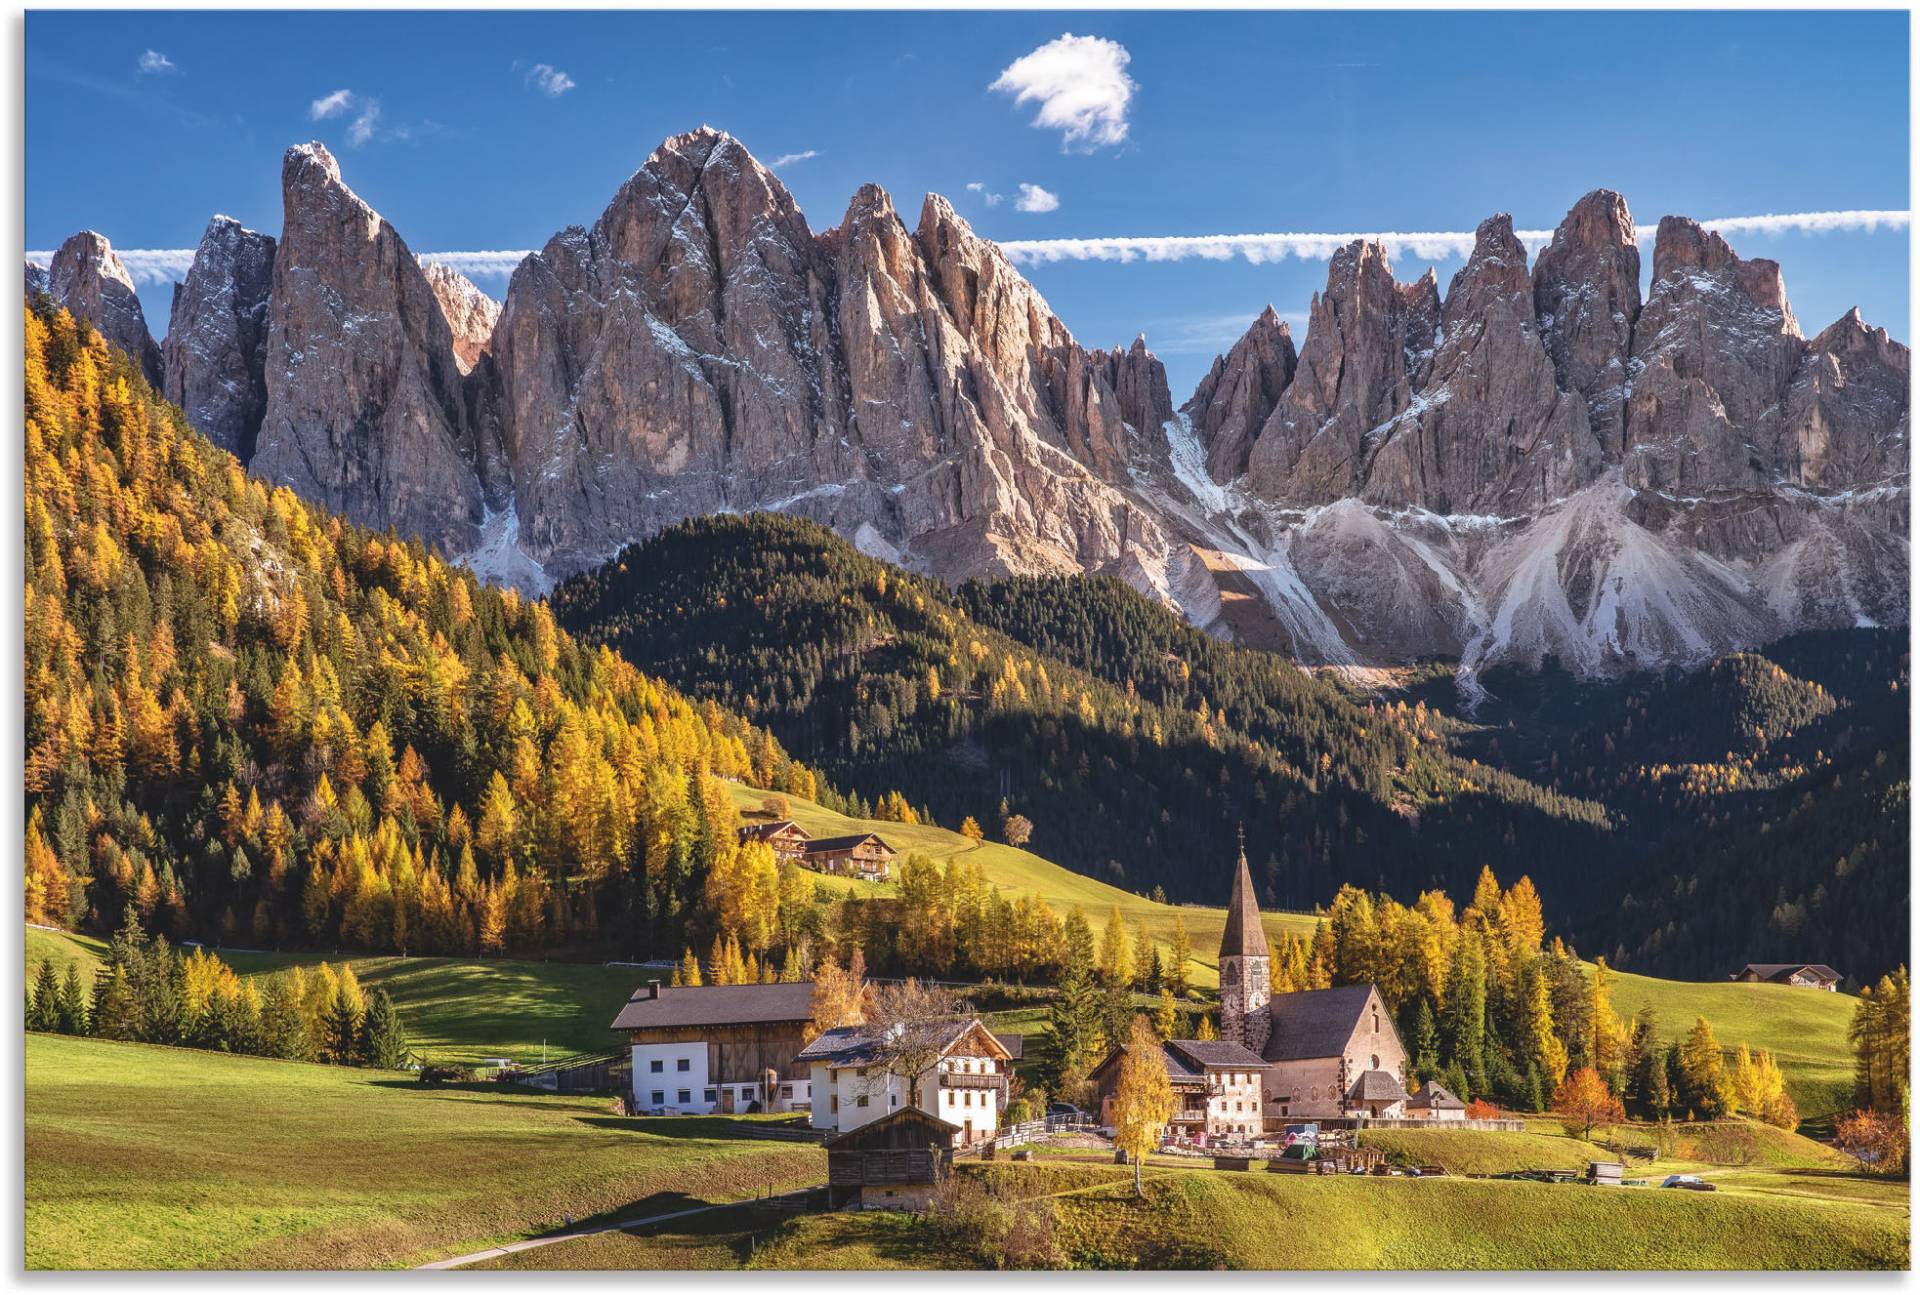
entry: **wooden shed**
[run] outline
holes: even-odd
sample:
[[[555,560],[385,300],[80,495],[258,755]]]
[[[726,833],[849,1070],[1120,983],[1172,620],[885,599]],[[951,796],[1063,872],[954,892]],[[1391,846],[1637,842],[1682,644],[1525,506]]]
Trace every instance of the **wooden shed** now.
[[[884,1117],[829,1139],[824,1145],[828,1155],[829,1199],[832,1208],[923,1209],[930,1203],[934,1188],[952,1172],[953,1140],[962,1130],[915,1107],[904,1107]]]

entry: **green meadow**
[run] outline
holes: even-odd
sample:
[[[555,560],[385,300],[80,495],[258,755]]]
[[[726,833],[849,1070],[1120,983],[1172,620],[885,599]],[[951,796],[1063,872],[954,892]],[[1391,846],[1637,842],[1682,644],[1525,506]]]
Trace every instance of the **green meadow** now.
[[[25,1261],[28,1268],[358,1268],[415,1264],[560,1227],[566,1219],[624,1212],[650,1214],[810,1184],[824,1178],[824,1155],[816,1145],[754,1139],[749,1126],[717,1117],[642,1119],[613,1116],[607,1099],[526,1094],[489,1084],[428,1088],[403,1075],[60,1036],[30,1035],[26,1039]]]

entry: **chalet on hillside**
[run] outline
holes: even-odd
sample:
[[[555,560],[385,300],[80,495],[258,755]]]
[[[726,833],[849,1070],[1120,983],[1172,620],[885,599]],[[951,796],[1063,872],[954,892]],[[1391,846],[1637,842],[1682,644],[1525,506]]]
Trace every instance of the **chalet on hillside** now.
[[[803,860],[804,866],[828,874],[849,876],[876,882],[887,880],[898,852],[874,832],[811,840],[807,844]]]
[[[1262,1082],[1266,1061],[1241,1044],[1223,1041],[1169,1040],[1158,1047],[1176,1099],[1168,1133],[1174,1136],[1206,1140],[1258,1137],[1263,1131]],[[1097,1089],[1101,1124],[1114,1125],[1113,1106],[1128,1045],[1116,1045],[1088,1076]]]
[[[1757,964],[1749,963],[1731,977],[1734,981],[1744,983],[1776,983],[1835,992],[1843,978],[1837,971],[1823,964]]]
[[[627,1035],[631,1048],[632,1103],[638,1109],[694,1114],[808,1110],[812,1104],[809,1068],[798,1059],[812,1014],[813,982],[665,988],[655,979],[637,990],[612,1023],[612,1028]]]
[[[772,847],[778,860],[803,863],[810,838],[809,834],[791,819],[781,819],[768,823],[750,824],[740,829],[738,835],[742,844],[752,841],[764,841]]]
[[[933,1191],[951,1172],[955,1137],[963,1130],[914,1107],[903,1107],[885,1116],[829,1138],[825,1144],[828,1161],[829,1204],[834,1208],[869,1208],[924,1209],[930,1204]]]

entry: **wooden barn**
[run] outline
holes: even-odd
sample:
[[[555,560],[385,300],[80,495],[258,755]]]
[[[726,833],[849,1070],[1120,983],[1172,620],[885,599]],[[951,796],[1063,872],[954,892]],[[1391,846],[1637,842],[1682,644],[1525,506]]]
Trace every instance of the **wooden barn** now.
[[[662,987],[656,979],[635,992],[611,1026],[626,1035],[630,1049],[632,1103],[637,1110],[695,1114],[809,1110],[812,1102],[808,1066],[797,1061],[812,1013],[812,983],[686,987]]]
[[[824,1145],[828,1155],[829,1199],[832,1208],[875,1209],[924,1209],[930,1204],[934,1190],[952,1171],[954,1139],[962,1130],[915,1107],[903,1107],[886,1116],[828,1139]]]

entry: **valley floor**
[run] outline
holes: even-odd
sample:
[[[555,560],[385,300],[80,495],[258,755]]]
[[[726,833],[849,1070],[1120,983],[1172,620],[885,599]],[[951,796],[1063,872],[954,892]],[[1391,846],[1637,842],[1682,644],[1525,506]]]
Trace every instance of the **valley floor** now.
[[[428,1090],[408,1076],[40,1034],[26,1037],[26,1265],[30,1268],[340,1268],[412,1266],[556,1232],[585,1219],[604,1224],[739,1202],[824,1181],[824,1154],[817,1145],[778,1140],[757,1119],[616,1117],[606,1100],[523,1093],[485,1083]],[[1128,1175],[1095,1152],[1058,1150],[1027,1164],[969,1165],[963,1172],[993,1176],[1003,1197],[1051,1196],[1055,1264],[1089,1267],[1371,1268],[1892,1268],[1908,1263],[1906,1185],[1859,1176],[1819,1143],[1741,1122],[1686,1128],[1648,1176],[1700,1171],[1721,1189],[1711,1194],[1477,1180],[1459,1174],[1582,1162],[1599,1152],[1539,1125],[1524,1135],[1459,1131],[1374,1134],[1395,1158],[1449,1165],[1456,1176],[1439,1180],[1314,1178],[1211,1170],[1207,1162],[1152,1158],[1145,1202],[1134,1202]],[[926,1222],[895,1214],[799,1214],[746,1204],[491,1258],[474,1267],[679,1268],[968,1267],[979,1260]]]

